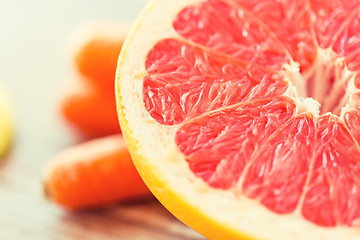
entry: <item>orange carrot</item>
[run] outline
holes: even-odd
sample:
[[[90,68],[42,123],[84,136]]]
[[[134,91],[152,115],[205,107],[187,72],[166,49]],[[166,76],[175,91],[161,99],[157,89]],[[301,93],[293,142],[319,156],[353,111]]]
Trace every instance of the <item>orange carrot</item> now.
[[[87,27],[83,27],[75,37],[78,43],[73,45],[73,56],[76,69],[100,89],[113,93],[114,89],[115,76],[117,64],[117,60],[122,46],[125,39],[128,28],[125,24],[118,23],[116,24],[95,24]]]
[[[92,137],[97,137],[104,136],[121,132],[117,116],[115,98],[114,93],[105,93],[99,90],[98,88],[90,86],[83,86],[81,87],[76,87],[68,92],[67,96],[62,99],[61,103],[60,110],[64,118],[82,133],[87,136]]]
[[[94,140],[71,147],[59,153],[50,161],[45,170],[44,185],[46,193],[49,199],[68,208],[74,210],[95,207],[100,207],[110,203],[140,198],[149,197],[151,193],[143,182],[134,166],[122,136],[118,134]]]

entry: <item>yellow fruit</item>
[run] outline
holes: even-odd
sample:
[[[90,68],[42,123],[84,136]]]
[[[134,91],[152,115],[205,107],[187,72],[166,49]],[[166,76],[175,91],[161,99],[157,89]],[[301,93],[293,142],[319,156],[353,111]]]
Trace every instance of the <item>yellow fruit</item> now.
[[[5,92],[0,88],[0,158],[3,157],[9,148],[11,144],[12,140],[12,136],[13,132],[12,127],[13,129],[12,122],[11,111],[9,102],[8,97],[7,97]]]

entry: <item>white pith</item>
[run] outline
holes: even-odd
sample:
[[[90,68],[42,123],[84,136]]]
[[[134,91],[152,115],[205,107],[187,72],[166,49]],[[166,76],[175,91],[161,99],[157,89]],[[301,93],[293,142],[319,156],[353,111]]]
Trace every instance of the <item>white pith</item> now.
[[[117,86],[117,90],[121,95],[120,105],[121,103],[124,118],[121,123],[125,134],[136,140],[139,153],[143,156],[144,161],[137,164],[150,166],[158,179],[163,182],[182,199],[203,214],[217,221],[228,228],[260,240],[337,240],[341,239],[354,240],[360,238],[360,229],[347,227],[322,228],[306,220],[298,213],[282,215],[273,213],[257,202],[237,194],[232,191],[220,190],[209,187],[204,181],[196,177],[190,170],[187,163],[175,143],[175,134],[178,126],[167,126],[157,123],[149,114],[144,107],[142,91],[143,87],[143,79],[146,74],[144,64],[148,51],[160,40],[166,38],[180,38],[172,26],[172,21],[181,9],[193,3],[198,3],[202,0],[154,0],[148,7],[125,42],[119,62]],[[298,104],[297,112],[312,112],[315,116],[319,115],[319,103],[303,95],[297,82],[296,66],[289,66],[287,72],[290,85],[288,90],[285,94],[292,97]],[[354,92],[353,82],[348,91],[350,93]],[[160,189],[160,191],[167,191],[167,189]],[[197,216],[193,216],[195,221]]]
[[[317,57],[311,67],[302,73],[301,74],[297,63],[286,64],[284,67],[284,75],[290,85],[284,95],[285,95],[291,98],[296,102],[297,108],[297,113],[310,113],[315,117],[328,113],[341,116],[347,111],[351,109],[350,105],[355,107],[357,100],[350,97],[359,91],[354,84],[355,73],[347,69],[343,58],[338,58],[331,48],[327,49],[317,48]],[[326,88],[329,84],[328,80],[333,72],[335,75],[335,82],[327,96]],[[311,93],[307,91],[307,85],[311,75],[315,75],[312,85],[314,89]],[[346,85],[346,89],[345,94],[341,96],[340,103],[336,104],[340,92],[340,88],[344,85]],[[326,100],[322,106],[319,101],[325,100]],[[352,104],[349,103],[351,99]]]

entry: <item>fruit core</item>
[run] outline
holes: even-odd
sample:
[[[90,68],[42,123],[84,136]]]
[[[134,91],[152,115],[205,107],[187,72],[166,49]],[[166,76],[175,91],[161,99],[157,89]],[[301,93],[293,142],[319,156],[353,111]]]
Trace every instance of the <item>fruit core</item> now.
[[[325,114],[329,112],[340,117],[342,107],[345,107],[349,100],[354,83],[355,73],[347,69],[344,59],[337,57],[336,53],[330,49],[326,49],[318,48],[318,53],[316,59],[311,66],[303,71],[300,71],[299,64],[294,62],[292,65],[294,67],[285,66],[285,72],[292,85],[296,87],[296,91],[293,95],[307,103],[304,103],[312,106],[305,106],[298,112],[305,111],[312,112],[316,116]]]

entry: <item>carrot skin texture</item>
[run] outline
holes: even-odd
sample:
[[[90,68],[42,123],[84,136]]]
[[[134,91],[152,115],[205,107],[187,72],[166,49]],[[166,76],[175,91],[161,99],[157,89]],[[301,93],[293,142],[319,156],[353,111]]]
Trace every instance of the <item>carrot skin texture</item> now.
[[[101,92],[98,89],[90,87],[72,90],[67,96],[63,98],[60,104],[60,111],[63,118],[82,134],[91,137],[101,137],[122,132],[121,131],[117,116],[115,98],[114,94],[109,94]]]
[[[71,147],[58,153],[49,163],[46,169],[44,181],[45,191],[49,199],[72,210],[77,210],[87,208],[101,207],[114,202],[125,201],[150,197],[151,193],[143,182],[133,164],[129,153],[121,135],[115,135],[90,141],[90,144],[86,143]],[[109,144],[110,140],[114,143]]]

